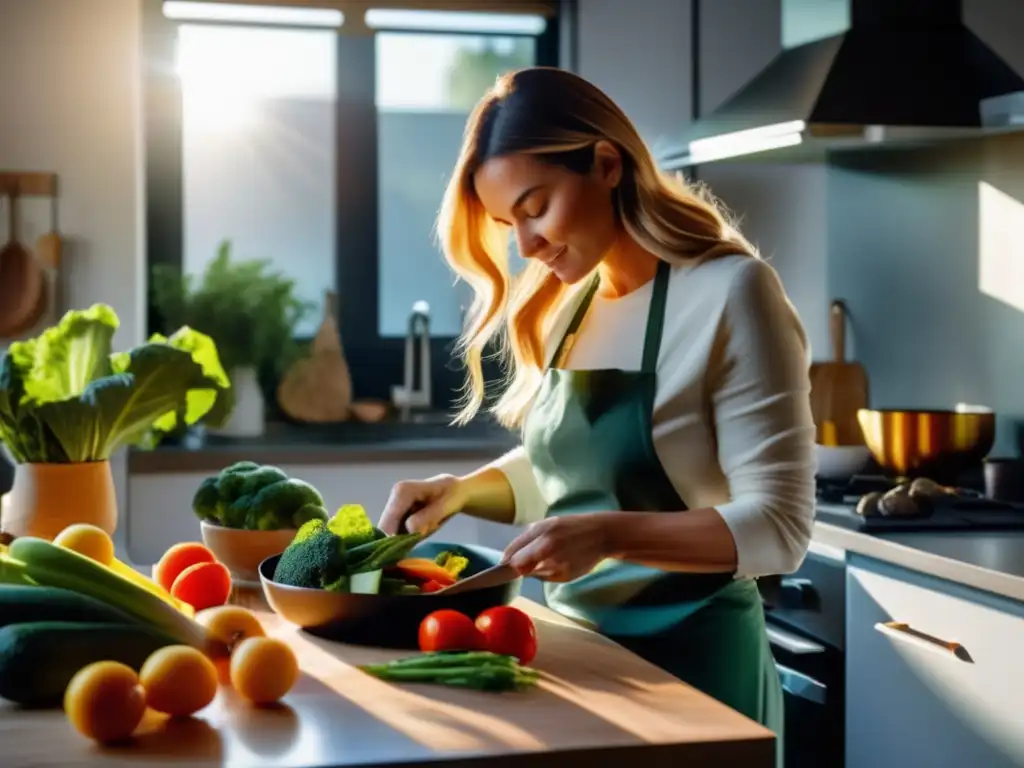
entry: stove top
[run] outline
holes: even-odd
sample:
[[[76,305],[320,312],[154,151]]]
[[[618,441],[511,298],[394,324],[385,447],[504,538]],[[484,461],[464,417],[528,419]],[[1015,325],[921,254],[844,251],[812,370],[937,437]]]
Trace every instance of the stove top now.
[[[855,476],[848,481],[830,481],[819,479],[817,489],[817,518],[823,522],[865,532],[895,532],[951,530],[1024,530],[1024,504],[999,501],[985,497],[977,488],[956,486],[955,492],[932,496],[923,504],[906,506],[902,514],[886,514],[877,503],[878,496],[894,490],[901,484],[885,476]],[[874,503],[861,502],[870,494],[876,494]]]

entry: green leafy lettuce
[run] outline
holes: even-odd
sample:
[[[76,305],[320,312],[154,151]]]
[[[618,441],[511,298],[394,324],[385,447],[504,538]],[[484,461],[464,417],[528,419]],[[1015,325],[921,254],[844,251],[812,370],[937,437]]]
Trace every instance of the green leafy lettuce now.
[[[72,463],[107,460],[119,448],[128,445],[151,445],[160,433],[169,431],[179,424],[194,424],[207,414],[230,385],[211,338],[185,326],[169,338],[154,336],[149,342],[123,352],[112,352],[113,337],[119,326],[119,319],[111,307],[98,303],[85,310],[68,311],[59,323],[32,339],[13,343],[0,360],[0,438],[18,463]]]

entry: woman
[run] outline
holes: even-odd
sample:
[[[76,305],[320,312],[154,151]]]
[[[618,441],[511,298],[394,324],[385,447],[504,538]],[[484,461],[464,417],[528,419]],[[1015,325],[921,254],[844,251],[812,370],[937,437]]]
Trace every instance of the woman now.
[[[480,361],[486,344],[501,338],[511,377],[492,410],[503,424],[522,430],[523,447],[465,477],[446,476],[397,484],[380,523],[381,529],[431,532],[456,512],[529,527],[506,550],[506,559],[525,575],[541,578],[551,608],[597,629],[666,670],[774,730],[781,738],[782,694],[769,649],[755,576],[793,572],[804,556],[812,527],[814,490],[813,425],[810,409],[807,342],[800,322],[775,274],[708,198],[658,172],[652,157],[627,117],[595,86],[563,70],[535,67],[503,77],[474,110],[438,221],[445,254],[453,269],[473,286],[476,297],[462,345],[470,383],[461,422],[474,417],[484,398]],[[528,265],[516,280],[509,277],[506,248],[511,230]]]

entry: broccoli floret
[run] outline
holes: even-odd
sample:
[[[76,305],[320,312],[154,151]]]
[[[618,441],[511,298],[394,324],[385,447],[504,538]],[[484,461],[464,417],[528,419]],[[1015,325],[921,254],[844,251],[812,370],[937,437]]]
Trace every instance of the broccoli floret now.
[[[310,484],[294,478],[288,478],[264,487],[252,498],[253,521],[258,521],[255,526],[261,530],[291,527],[296,513],[306,505],[313,504],[323,508],[324,502],[319,492]]]
[[[221,522],[218,511],[219,492],[218,487],[218,478],[214,476],[206,479],[202,482],[194,495],[192,505],[193,511],[200,520],[206,520],[214,522]]]
[[[341,539],[330,531],[323,520],[311,520],[300,527],[293,540],[282,554],[275,569],[274,580],[285,585],[309,588],[323,588],[325,584],[333,584],[346,575],[345,560],[345,548]]]
[[[294,528],[299,528],[308,521],[318,519],[326,522],[328,519],[328,513],[326,509],[320,505],[315,503],[307,503],[298,509],[292,516],[292,524]]]
[[[203,519],[213,520],[224,526],[257,530],[274,530],[299,527],[305,522],[315,519],[327,520],[327,515],[322,496],[314,487],[303,481],[291,478],[281,468],[242,461],[234,463],[215,476],[204,480],[194,497],[193,506],[196,515]]]

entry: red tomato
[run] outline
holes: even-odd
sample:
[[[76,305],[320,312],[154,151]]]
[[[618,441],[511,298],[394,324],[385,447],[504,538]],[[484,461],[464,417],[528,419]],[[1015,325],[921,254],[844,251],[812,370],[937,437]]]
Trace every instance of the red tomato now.
[[[467,651],[478,650],[481,645],[480,634],[471,618],[457,611],[446,609],[436,611],[428,615],[420,624],[418,637],[420,650],[425,652],[446,651]]]
[[[477,617],[475,624],[482,637],[483,647],[490,652],[517,657],[521,664],[527,664],[536,656],[537,644],[535,627],[529,616],[522,611],[510,606],[498,606],[485,611]]]

